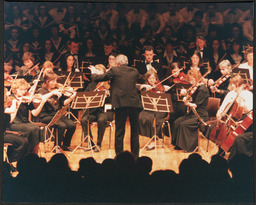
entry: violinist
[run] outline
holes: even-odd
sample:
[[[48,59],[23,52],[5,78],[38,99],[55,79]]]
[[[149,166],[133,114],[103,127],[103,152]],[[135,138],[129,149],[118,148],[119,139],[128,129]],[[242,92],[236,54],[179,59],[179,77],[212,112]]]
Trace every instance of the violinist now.
[[[154,129],[153,125],[154,117],[154,112],[152,111],[144,110],[140,112],[139,117],[139,125],[140,135],[149,137],[150,139],[154,134]],[[163,122],[169,119],[169,113],[157,112],[156,115],[156,135],[160,138],[162,138],[162,126]],[[152,71],[148,71],[145,76],[145,78],[146,84],[151,85],[149,86],[155,87],[156,83],[160,81],[159,80],[158,77],[156,73]],[[155,144],[153,140],[146,148],[147,151],[152,150],[155,148]],[[156,92],[153,90],[157,90],[157,92],[165,92],[165,90],[163,86],[162,85],[163,89],[159,88],[150,89],[149,91],[152,92]]]
[[[58,77],[55,73],[51,72],[47,72],[46,74],[45,72],[42,88],[37,89],[37,93],[44,95],[48,97],[48,99],[43,108],[40,114],[40,118],[41,122],[48,124],[52,119],[54,117],[58,110],[62,108],[62,106],[66,106],[75,98],[76,94],[76,92],[71,93],[71,97],[70,95],[66,96],[67,94],[63,93],[62,88],[58,89],[56,88],[57,82],[57,77]],[[65,151],[73,151],[70,147],[71,140],[74,133],[76,129],[76,125],[75,124],[72,120],[65,116],[62,116],[56,125],[58,129],[58,145]],[[66,134],[65,132],[66,129]]]
[[[244,89],[244,82],[241,76],[239,75],[235,75],[235,76],[230,78],[229,86],[228,88],[230,91],[226,96],[223,101],[218,111],[216,116],[218,120],[222,119],[225,113],[226,108],[230,103],[234,104],[234,100],[238,103],[241,108],[242,106],[242,113],[240,114],[243,114],[241,118],[245,117],[247,113],[253,109],[253,94],[249,91]],[[233,149],[232,153],[240,151],[235,149],[240,149],[237,145],[232,148],[230,149]],[[220,147],[218,154],[225,154],[221,148]],[[248,128],[246,132],[252,132],[252,127]],[[250,148],[243,148],[248,150],[252,151],[252,147]],[[248,145],[250,144],[248,140]],[[251,137],[250,135],[247,137]],[[245,141],[245,139],[242,140]]]
[[[30,86],[26,80],[24,79],[16,79],[11,86],[13,94],[10,96],[15,98],[18,102],[18,104],[14,113],[11,113],[11,118],[10,122],[11,122],[9,126],[10,130],[19,132],[21,134],[27,138],[29,143],[28,148],[28,152],[33,152],[37,154],[38,153],[39,143],[39,127],[29,121],[29,110],[33,116],[37,116],[41,111],[44,105],[47,100],[47,96],[42,96],[41,101],[38,107],[36,109],[34,105],[33,105],[31,97],[27,96],[28,92],[27,91]]]
[[[212,79],[209,79],[208,84],[212,93],[216,93],[216,97],[221,99],[222,102],[224,98],[229,91],[228,89],[229,81],[231,77],[232,75],[233,77],[233,73],[231,73],[232,66],[230,62],[228,60],[224,60],[219,63],[219,68],[222,75],[219,79],[214,82]]]
[[[172,138],[172,143],[175,147],[175,149],[182,149],[186,152],[193,152],[198,145],[198,117],[191,111],[184,116],[183,116],[175,120],[173,127],[172,134],[173,140]],[[204,121],[208,119],[208,113],[206,109],[208,101],[209,93],[208,89],[204,83],[197,82],[202,78],[200,71],[194,70],[190,70],[187,74],[187,78],[190,83],[191,84],[197,87],[196,91],[191,95],[192,101],[188,102],[189,95],[186,90],[182,90],[181,94],[186,95],[183,100],[186,106],[190,107],[195,110],[198,114]]]
[[[172,87],[172,88],[167,92],[171,94],[172,103],[173,107],[173,112],[171,113],[170,114],[169,122],[171,126],[172,127],[175,120],[182,116],[184,116],[186,112],[186,108],[183,102],[182,101],[178,101],[176,88],[177,90],[176,84],[188,84],[187,77],[181,70],[180,72],[180,64],[176,62],[171,64],[171,71],[173,76],[167,81],[165,82]]]
[[[97,146],[94,147],[94,152],[99,152],[101,148],[101,145],[105,131],[107,125],[107,121],[112,121],[113,119],[113,112],[104,112],[104,108],[102,107],[98,107],[100,108],[93,108],[89,109],[89,117],[86,112],[85,112],[83,116],[82,115],[81,124],[83,129],[84,135],[87,135],[88,131],[88,116],[89,118],[89,122],[97,122],[98,129]],[[109,92],[109,87],[110,87],[107,81],[98,83],[94,81],[93,81],[86,87],[85,91],[95,91],[104,90],[104,88],[106,92]],[[100,64],[96,64],[98,65],[95,65],[95,69],[97,69],[100,74],[102,74],[106,73],[106,69],[104,65]],[[89,130],[90,137],[93,138],[91,131],[91,127]]]
[[[9,129],[10,119],[10,114],[14,113],[16,109],[17,104],[17,100],[16,99],[8,98],[7,95],[7,90],[5,87],[4,92],[4,131],[5,129],[4,138],[4,143],[8,143],[12,144],[12,145],[8,147],[7,153],[9,161],[12,162],[17,161],[23,157],[27,152],[28,145],[28,141],[27,138],[22,135],[18,135],[7,131]]]
[[[33,53],[29,52],[25,52],[23,55],[22,59],[24,66],[23,66],[19,69],[18,74],[20,76],[31,75],[33,79],[36,79],[38,76],[40,72],[39,66],[38,65],[34,65],[35,61],[35,59],[33,55]]]

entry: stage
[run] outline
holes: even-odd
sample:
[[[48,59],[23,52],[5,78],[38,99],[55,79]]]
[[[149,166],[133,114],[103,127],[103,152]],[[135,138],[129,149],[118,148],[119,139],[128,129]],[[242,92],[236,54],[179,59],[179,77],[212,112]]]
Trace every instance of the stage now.
[[[156,170],[162,170],[169,169],[179,173],[179,166],[182,160],[187,158],[192,153],[186,153],[182,150],[175,150],[173,144],[172,146],[170,142],[170,138],[165,136],[165,140],[164,142],[167,147],[157,147],[157,151],[153,150],[149,151],[143,150],[141,149],[145,146],[149,139],[148,137],[141,136],[139,137],[140,145],[140,156],[147,156],[151,158],[153,162],[152,172]],[[111,146],[109,150],[109,131],[110,127],[107,127],[104,136],[102,144],[101,151],[99,152],[84,151],[84,149],[78,149],[73,153],[65,151],[65,153],[68,157],[69,164],[72,170],[76,171],[79,167],[79,162],[82,158],[93,157],[100,164],[104,159],[109,158],[115,158],[114,139],[115,127],[113,127],[111,138]],[[54,142],[46,143],[46,154],[44,151],[44,144],[40,142],[40,148],[39,155],[45,158],[48,162],[54,154],[50,152],[54,146]],[[71,142],[71,148],[75,148],[81,141],[81,133],[82,129],[80,124],[78,122],[76,130]],[[126,129],[124,141],[124,150],[130,151],[130,128],[128,120],[126,123]],[[208,155],[215,147],[213,154],[215,154],[218,150],[213,142],[209,141]],[[207,145],[207,140],[200,136],[200,144],[203,150],[206,151]],[[96,141],[97,138],[97,126],[92,126],[92,133]],[[200,148],[198,153],[203,157],[209,164],[211,156],[207,159]],[[83,143],[82,147],[87,147],[87,143]],[[13,164],[16,166],[16,163]]]

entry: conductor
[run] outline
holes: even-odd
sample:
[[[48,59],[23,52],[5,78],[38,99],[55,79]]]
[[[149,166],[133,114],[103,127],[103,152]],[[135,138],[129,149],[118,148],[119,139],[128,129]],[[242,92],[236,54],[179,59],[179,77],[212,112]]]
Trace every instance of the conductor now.
[[[95,81],[105,81],[110,80],[110,91],[111,101],[112,105],[115,110],[115,121],[116,125],[115,136],[115,150],[116,154],[117,154],[123,151],[123,142],[125,131],[125,125],[127,117],[129,117],[130,124],[131,128],[131,151],[134,155],[136,160],[139,156],[139,125],[138,118],[140,110],[142,106],[136,85],[136,82],[143,79],[142,75],[139,74],[138,70],[128,66],[128,57],[122,54],[118,54],[116,58],[117,67],[113,67],[107,72],[103,74],[99,75],[97,71],[94,67],[90,67],[92,75],[92,79]]]

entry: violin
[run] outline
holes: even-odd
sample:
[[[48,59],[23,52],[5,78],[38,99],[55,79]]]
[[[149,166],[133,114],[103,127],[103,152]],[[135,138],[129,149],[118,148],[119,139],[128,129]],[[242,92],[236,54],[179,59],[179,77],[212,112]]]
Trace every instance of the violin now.
[[[164,87],[160,81],[157,81],[155,85],[152,86],[154,87],[150,90],[148,91],[155,93],[160,92],[164,92],[165,88],[164,90]]]
[[[173,83],[178,84],[189,84],[189,83],[186,79],[186,75],[183,73],[181,73],[178,75],[179,76],[173,79]]]
[[[29,75],[27,74],[34,76],[32,77],[36,76],[36,71],[35,71],[37,67],[38,69],[38,65],[41,63],[39,63],[30,68],[28,70],[24,75],[24,76]]]
[[[4,102],[4,108],[10,108],[12,105],[13,98],[14,99],[16,98],[13,96],[9,96],[9,98],[8,96]]]
[[[103,81],[105,82],[99,82],[96,87],[93,91],[105,91],[110,89],[110,86],[108,81]]]
[[[71,97],[74,93],[75,92],[73,88],[72,87],[68,87],[63,85],[59,83],[57,83],[56,86],[57,90],[65,96],[67,97]]]

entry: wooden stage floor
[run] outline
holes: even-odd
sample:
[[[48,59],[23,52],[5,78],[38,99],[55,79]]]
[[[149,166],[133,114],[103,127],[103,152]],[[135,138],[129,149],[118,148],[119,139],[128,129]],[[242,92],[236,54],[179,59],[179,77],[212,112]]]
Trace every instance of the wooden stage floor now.
[[[149,138],[142,136],[139,137],[140,145],[140,156],[146,156],[150,157],[153,161],[152,171],[169,169],[179,173],[179,166],[182,160],[187,158],[192,153],[186,153],[182,150],[174,150],[174,146],[170,144],[170,138],[165,136],[165,144],[167,147],[162,148],[158,146],[157,150],[146,151],[145,148],[142,152],[142,148],[148,143]],[[110,127],[107,127],[103,140],[102,144],[101,151],[97,153],[89,151],[84,151],[84,149],[77,149],[72,155],[71,152],[64,152],[68,157],[69,164],[72,170],[77,171],[79,167],[79,162],[82,158],[93,157],[100,164],[104,159],[109,158],[115,158],[114,142],[114,138],[115,128],[114,126],[111,136],[111,147],[109,150],[109,131]],[[77,128],[71,142],[71,148],[75,148],[81,141],[81,131],[82,129],[80,124],[77,124]],[[124,141],[124,150],[130,151],[130,126],[128,120],[126,124],[126,129]],[[45,158],[48,162],[54,154],[49,152],[44,153],[44,147],[43,143],[40,143],[41,156]],[[207,140],[201,137],[200,138],[201,148],[206,152],[207,144]],[[95,141],[97,138],[97,126],[92,126],[92,133]],[[211,156],[207,159],[200,148],[198,153],[202,156],[202,158],[208,162],[210,162]],[[211,141],[209,143],[209,150],[208,154],[217,146]],[[48,143],[48,148],[46,144],[46,150],[51,150],[53,146],[53,142]],[[83,143],[82,147],[87,147],[87,143]],[[213,153],[214,154],[218,151],[215,149]]]

